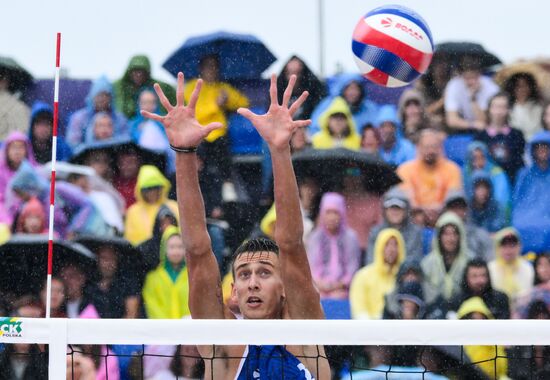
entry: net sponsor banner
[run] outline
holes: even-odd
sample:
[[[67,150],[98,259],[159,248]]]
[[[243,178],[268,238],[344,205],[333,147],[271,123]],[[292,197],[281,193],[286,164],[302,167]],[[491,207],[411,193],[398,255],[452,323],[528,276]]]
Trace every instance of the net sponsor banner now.
[[[0,317],[0,343],[39,343],[44,344],[49,342],[51,336],[50,331],[52,322],[45,319],[34,319],[10,317]]]
[[[3,333],[0,337],[0,343],[50,343],[54,341],[66,344],[147,344],[168,345],[187,344],[191,345],[202,344],[235,345],[247,344],[268,345],[318,344],[335,345],[513,345],[550,345],[550,321],[546,320],[425,320],[417,321],[381,320],[377,321],[335,320],[145,320],[141,319],[129,320],[50,319],[2,318]]]

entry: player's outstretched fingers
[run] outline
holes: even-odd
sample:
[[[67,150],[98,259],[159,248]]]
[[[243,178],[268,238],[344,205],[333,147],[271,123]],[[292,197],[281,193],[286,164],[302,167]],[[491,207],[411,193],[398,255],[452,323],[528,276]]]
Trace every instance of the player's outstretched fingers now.
[[[295,74],[291,75],[291,76],[287,86],[284,92],[282,106],[284,107],[288,107],[289,102],[297,79]]]
[[[168,113],[169,112],[173,109],[173,108],[163,91],[158,83],[154,83],[154,89],[161,103]]]
[[[294,115],[297,111],[302,105],[305,101],[309,95],[309,93],[308,91],[304,91],[297,100],[293,103],[289,109],[290,114],[293,118]]]
[[[256,118],[259,116],[250,110],[251,109],[245,108],[239,108],[237,111],[237,113],[254,123],[255,118]]]
[[[271,78],[270,87],[269,91],[270,93],[271,106],[278,106],[278,102],[277,85],[277,78],[275,74],[272,74]]]
[[[164,119],[164,117],[154,113],[149,112],[144,110],[140,110],[141,115],[146,118],[154,120],[162,123]]]
[[[211,132],[215,130],[219,129],[223,127],[223,124],[218,122],[212,122],[204,127],[205,132],[206,132],[205,136],[206,136]]]
[[[178,106],[183,106],[185,105],[184,100],[184,75],[182,72],[178,72],[177,80],[176,99],[177,103],[175,104]]]
[[[293,126],[296,128],[303,128],[307,127],[311,124],[311,120],[309,119],[307,120],[298,120],[293,122]]]
[[[195,87],[191,95],[189,102],[188,107],[194,110],[198,101],[203,82],[202,79],[198,79],[196,83]]]

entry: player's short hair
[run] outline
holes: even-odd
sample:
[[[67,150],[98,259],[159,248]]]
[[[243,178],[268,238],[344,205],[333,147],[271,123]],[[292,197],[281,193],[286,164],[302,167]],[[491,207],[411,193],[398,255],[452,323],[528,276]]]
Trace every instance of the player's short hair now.
[[[248,240],[242,243],[234,252],[231,258],[231,270],[234,276],[234,263],[238,257],[244,253],[251,253],[272,252],[279,256],[279,248],[275,241],[268,238],[261,237]]]

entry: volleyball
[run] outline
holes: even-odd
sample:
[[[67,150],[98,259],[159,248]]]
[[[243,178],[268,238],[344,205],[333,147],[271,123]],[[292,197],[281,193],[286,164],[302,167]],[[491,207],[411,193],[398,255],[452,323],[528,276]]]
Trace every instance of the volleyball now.
[[[434,49],[432,37],[429,27],[423,18],[413,10],[399,5],[387,5],[372,10],[359,20],[353,33],[352,42],[352,49],[354,58],[363,76],[376,84],[387,87],[399,87],[407,85],[426,72],[431,61]]]

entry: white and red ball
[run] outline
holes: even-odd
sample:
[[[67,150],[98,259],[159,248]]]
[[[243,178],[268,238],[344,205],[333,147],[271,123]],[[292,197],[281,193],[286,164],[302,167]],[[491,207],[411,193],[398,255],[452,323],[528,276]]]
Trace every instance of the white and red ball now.
[[[399,87],[407,85],[421,75],[425,73],[431,61],[434,49],[432,37],[429,27],[422,17],[415,12],[405,7],[397,5],[387,5],[375,9],[366,14],[358,23],[354,31],[352,41],[352,49],[355,60],[363,76],[373,82],[386,87]]]

